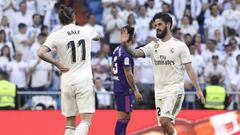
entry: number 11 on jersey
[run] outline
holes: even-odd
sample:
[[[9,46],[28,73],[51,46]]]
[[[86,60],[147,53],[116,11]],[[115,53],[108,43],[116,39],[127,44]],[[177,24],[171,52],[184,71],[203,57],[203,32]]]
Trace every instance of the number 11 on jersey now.
[[[72,62],[75,63],[76,61],[76,49],[75,42],[73,41],[69,41],[67,45],[67,49],[71,49],[72,53]],[[80,47],[81,45],[82,49],[82,60],[86,60],[86,50],[85,41],[86,40],[82,39],[78,41],[77,47]]]

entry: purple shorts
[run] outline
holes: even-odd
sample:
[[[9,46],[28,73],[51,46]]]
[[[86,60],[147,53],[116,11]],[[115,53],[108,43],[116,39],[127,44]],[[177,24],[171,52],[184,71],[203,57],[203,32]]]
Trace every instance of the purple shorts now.
[[[132,94],[130,95],[123,96],[121,95],[115,95],[115,101],[117,109],[117,111],[124,112],[132,112],[133,108],[134,100],[134,95]]]

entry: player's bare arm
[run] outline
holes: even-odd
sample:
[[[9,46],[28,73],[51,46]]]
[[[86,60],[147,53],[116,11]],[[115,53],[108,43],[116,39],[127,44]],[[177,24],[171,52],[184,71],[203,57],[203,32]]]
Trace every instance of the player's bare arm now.
[[[128,83],[133,91],[134,91],[135,97],[137,102],[138,101],[142,101],[143,100],[142,96],[137,88],[136,83],[135,83],[131,68],[127,67],[122,68],[124,69],[124,73],[127,79]]]
[[[49,48],[43,45],[38,49],[38,56],[43,60],[54,65],[59,68],[59,70],[63,72],[67,72],[69,69],[65,67],[60,63],[57,61],[49,54],[50,50]]]
[[[145,56],[144,52],[140,49],[136,49],[132,46],[130,42],[128,42],[129,38],[129,36],[128,32],[126,28],[123,28],[121,31],[121,42],[124,48],[128,53],[129,54],[136,58],[140,57],[144,58]]]
[[[203,95],[202,91],[198,82],[198,80],[196,76],[192,67],[191,62],[183,64],[185,65],[185,70],[186,68],[187,73],[193,84],[196,89],[196,94],[198,98],[199,99],[200,99],[203,104],[205,103],[205,99]]]

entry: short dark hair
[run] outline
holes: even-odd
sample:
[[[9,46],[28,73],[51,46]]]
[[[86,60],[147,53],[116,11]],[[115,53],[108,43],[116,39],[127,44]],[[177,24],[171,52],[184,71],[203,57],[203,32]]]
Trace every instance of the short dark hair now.
[[[18,27],[19,29],[27,27],[28,26],[24,23],[20,23],[19,25],[18,23]]]
[[[181,30],[182,29],[178,27],[174,27],[172,30],[172,33],[176,33],[176,32]]]
[[[42,36],[42,37],[46,37],[49,36],[45,33],[40,33],[38,36],[38,38]]]
[[[122,28],[126,28],[128,32],[129,36],[129,38],[128,42],[133,40],[134,32],[134,28],[128,25],[127,25]]]
[[[9,76],[9,74],[7,72],[3,71],[0,70],[0,79],[8,80]]]
[[[214,55],[213,54],[212,59],[219,59],[219,56],[218,55]]]
[[[42,25],[41,27],[41,31],[42,31],[45,29],[49,27],[46,25]]]
[[[41,16],[39,15],[41,14],[35,13],[32,15],[32,19],[33,19],[37,16]]]
[[[161,19],[164,23],[168,24],[166,23],[170,23],[170,29],[172,26],[172,22],[173,24],[172,18],[168,13],[158,12],[160,13],[156,13],[153,18],[153,22],[154,21],[157,19]]]
[[[211,84],[214,85],[218,85],[219,83],[219,76],[215,75],[211,76],[211,77],[210,81],[211,79]]]
[[[60,5],[59,13],[59,17],[60,21],[63,25],[66,25],[72,23],[75,15],[75,11],[70,7],[68,7],[64,5]]]

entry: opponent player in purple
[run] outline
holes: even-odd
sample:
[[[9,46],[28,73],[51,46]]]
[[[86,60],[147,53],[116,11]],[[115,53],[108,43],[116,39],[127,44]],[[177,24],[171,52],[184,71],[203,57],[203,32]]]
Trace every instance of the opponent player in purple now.
[[[115,131],[115,135],[125,135],[126,133],[126,129],[130,119],[130,114],[132,110],[134,99],[135,96],[136,101],[143,101],[142,96],[138,90],[136,84],[134,80],[133,73],[134,62],[132,57],[125,51],[121,45],[114,50],[112,60],[113,74],[114,86],[114,90],[115,100],[117,108],[118,114],[118,119],[116,123]],[[131,38],[129,38],[128,42],[134,42],[134,28],[127,25],[124,28],[128,29],[128,32]]]

